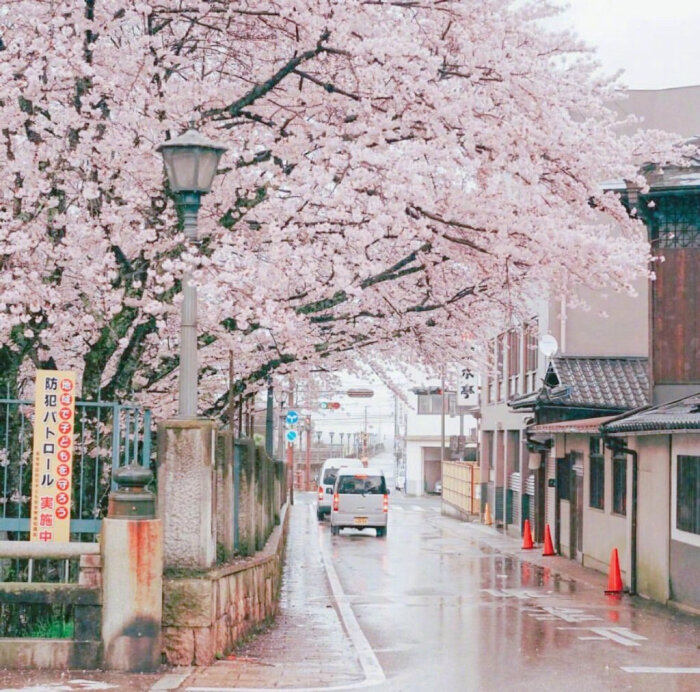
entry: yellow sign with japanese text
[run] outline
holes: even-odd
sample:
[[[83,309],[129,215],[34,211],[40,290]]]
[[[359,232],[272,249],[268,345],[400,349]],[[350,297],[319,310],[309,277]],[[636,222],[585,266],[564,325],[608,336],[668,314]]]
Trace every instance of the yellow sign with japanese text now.
[[[74,432],[76,378],[74,372],[39,370],[36,377],[36,383],[30,533],[30,541],[51,542],[68,542],[70,538],[70,516],[72,485],[72,467]]]

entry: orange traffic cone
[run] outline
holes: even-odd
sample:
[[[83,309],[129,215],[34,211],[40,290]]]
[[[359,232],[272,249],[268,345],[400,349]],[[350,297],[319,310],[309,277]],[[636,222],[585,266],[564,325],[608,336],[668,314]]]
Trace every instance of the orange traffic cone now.
[[[544,547],[542,555],[545,556],[552,556],[556,555],[553,546],[550,531],[548,523],[545,527],[545,534]]]
[[[613,548],[611,555],[609,574],[608,586],[605,590],[605,594],[611,594],[622,593],[623,587],[619,564],[618,548]]]
[[[485,506],[484,519],[483,523],[485,524],[483,525],[492,525],[493,521],[491,515],[490,508],[488,503],[486,503]]]
[[[526,519],[524,523],[523,532],[523,540],[522,549],[532,549],[535,547],[533,542],[529,519]]]

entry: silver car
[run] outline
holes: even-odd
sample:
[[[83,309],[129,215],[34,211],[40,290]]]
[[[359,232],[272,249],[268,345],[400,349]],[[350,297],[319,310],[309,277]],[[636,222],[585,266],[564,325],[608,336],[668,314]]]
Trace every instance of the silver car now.
[[[332,535],[339,535],[341,528],[353,528],[363,530],[367,528],[374,528],[378,537],[386,536],[388,527],[388,500],[389,490],[382,470],[378,468],[348,469],[343,468],[338,471],[334,487],[333,500],[330,518]]]

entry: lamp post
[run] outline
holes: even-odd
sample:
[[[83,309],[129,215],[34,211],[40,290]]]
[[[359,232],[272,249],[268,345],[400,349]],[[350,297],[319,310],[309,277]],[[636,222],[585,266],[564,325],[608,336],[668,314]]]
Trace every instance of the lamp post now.
[[[156,150],[162,154],[170,188],[175,195],[182,214],[183,229],[188,242],[197,243],[197,218],[201,197],[210,191],[219,161],[226,148],[204,137],[192,126],[182,135],[159,145]],[[180,418],[195,418],[197,413],[197,389],[198,375],[197,352],[197,292],[189,271],[182,276],[183,298],[181,313],[181,330],[178,414]]]

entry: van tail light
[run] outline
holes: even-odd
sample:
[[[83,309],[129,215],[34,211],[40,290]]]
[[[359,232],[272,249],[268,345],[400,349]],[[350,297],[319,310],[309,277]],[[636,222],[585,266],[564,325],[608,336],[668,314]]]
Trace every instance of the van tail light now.
[[[339,497],[338,493],[335,493],[333,499],[333,511],[338,511],[339,507]]]
[[[383,497],[383,512],[386,513],[388,512],[389,504],[388,496],[386,493]]]
[[[324,490],[322,486],[319,486],[318,489],[318,500],[321,501],[324,499]]]

